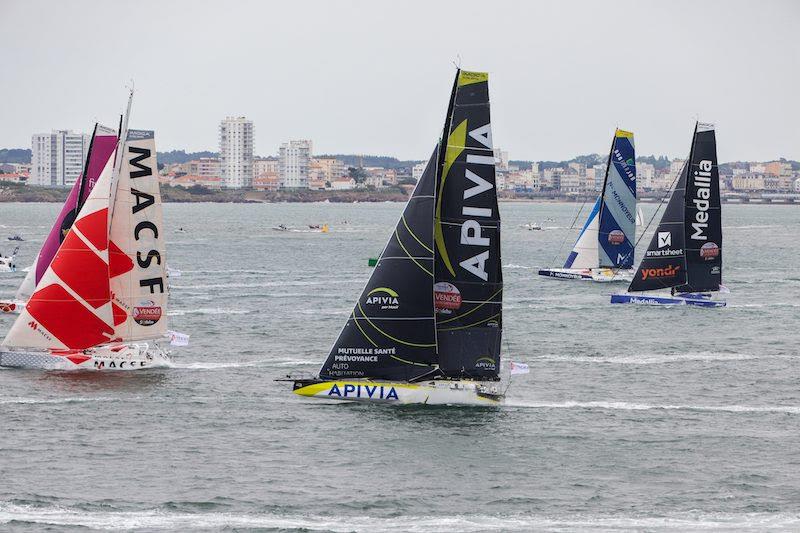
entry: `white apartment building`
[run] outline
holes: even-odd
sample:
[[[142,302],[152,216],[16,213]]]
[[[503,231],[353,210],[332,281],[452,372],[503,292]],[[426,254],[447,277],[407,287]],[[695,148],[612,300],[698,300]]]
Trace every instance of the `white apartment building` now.
[[[417,164],[412,167],[412,176],[415,181],[419,181],[423,174],[427,164],[427,161]]]
[[[280,186],[283,188],[308,188],[309,166],[312,154],[313,146],[311,140],[293,140],[281,145],[279,151],[279,168]]]
[[[32,139],[32,162],[29,184],[43,186],[72,186],[84,170],[85,159],[88,153],[91,135],[80,133],[74,133],[69,130],[55,130],[50,134],[33,134]]]
[[[244,117],[228,117],[220,122],[220,173],[223,188],[252,188],[253,179],[254,123]]]

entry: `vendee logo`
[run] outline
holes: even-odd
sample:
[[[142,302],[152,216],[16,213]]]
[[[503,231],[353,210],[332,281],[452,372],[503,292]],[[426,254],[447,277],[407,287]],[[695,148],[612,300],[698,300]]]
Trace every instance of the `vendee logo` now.
[[[397,292],[390,288],[386,287],[378,287],[369,292],[365,303],[368,305],[376,306],[383,310],[386,309],[394,310],[399,308],[399,296]]]
[[[700,257],[708,261],[713,260],[718,257],[720,252],[719,248],[717,244],[713,242],[705,242],[700,248],[699,253]]]
[[[449,313],[453,310],[458,310],[462,304],[462,298],[459,289],[453,284],[446,282],[437,282],[434,286],[434,304],[437,311],[441,311]]]
[[[615,229],[609,233],[607,238],[609,243],[613,245],[618,245],[623,243],[625,239],[624,233],[620,229]]]
[[[133,309],[132,317],[137,324],[144,326],[149,326],[155,324],[161,318],[162,314],[161,307],[151,300],[141,300]]]

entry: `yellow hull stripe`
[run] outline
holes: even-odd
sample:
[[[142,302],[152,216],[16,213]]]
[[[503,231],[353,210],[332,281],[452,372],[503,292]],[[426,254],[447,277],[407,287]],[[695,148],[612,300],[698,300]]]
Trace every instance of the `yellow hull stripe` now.
[[[327,381],[325,382],[313,384],[294,390],[294,393],[303,396],[311,397],[323,392],[327,391],[335,385],[341,389],[346,385],[359,386],[359,385],[378,386],[382,386],[386,388],[405,389],[418,389],[419,385],[414,385],[390,382],[374,382],[366,381],[358,382],[336,381]]]

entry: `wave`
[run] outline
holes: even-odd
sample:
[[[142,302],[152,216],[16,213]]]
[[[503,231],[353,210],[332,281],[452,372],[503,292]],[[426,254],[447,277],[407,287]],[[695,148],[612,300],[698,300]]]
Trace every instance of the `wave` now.
[[[363,283],[364,279],[333,279],[329,280],[307,281],[292,281],[288,280],[253,283],[231,283],[209,284],[187,285],[171,285],[171,289],[222,289],[245,288],[279,287],[288,286],[308,286],[353,283]]]
[[[659,405],[625,402],[603,401],[592,401],[586,402],[570,401],[554,403],[542,402],[528,402],[512,400],[506,400],[505,405],[509,407],[515,407],[537,409],[589,409],[612,410],[627,410],[631,411],[646,410],[679,410],[742,413],[775,413],[800,414],[800,406],[782,406],[778,405],[762,406],[734,405],[713,406],[691,405]]]
[[[174,310],[167,312],[168,316],[182,316],[191,314],[212,315],[233,315],[246,314],[254,312],[250,310],[238,309],[208,308],[197,308],[199,309],[179,310]]]
[[[599,363],[634,365],[667,364],[681,362],[704,361],[741,361],[757,359],[788,359],[793,356],[774,354],[764,354],[760,355],[750,354],[706,352],[696,353],[664,354],[644,354],[625,356],[577,356],[547,355],[535,358],[536,361]]]
[[[533,268],[533,267],[521,265],[513,264],[507,264],[502,266],[505,269],[529,269]]]
[[[728,527],[751,529],[792,529],[800,524],[800,513],[707,513],[693,512],[654,516],[601,514],[582,514],[560,516],[546,515],[438,515],[432,516],[408,515],[395,517],[282,515],[274,513],[182,512],[160,508],[132,511],[95,511],[57,506],[28,505],[15,503],[0,503],[0,524],[30,524],[110,530],[214,530],[266,528],[287,531],[376,532],[441,532],[460,531],[468,533],[487,531],[528,531],[536,529],[559,531],[625,529],[642,530],[660,530],[713,529]]]
[[[196,370],[213,370],[233,368],[246,368],[264,365],[272,362],[268,360],[256,360],[254,361],[248,361],[212,362],[172,362],[169,364],[169,368],[177,369]]]
[[[65,404],[91,402],[99,402],[118,401],[118,399],[102,397],[79,397],[57,398],[52,398],[48,399],[44,398],[35,398],[16,397],[12,398],[0,398],[0,405],[27,404]]]

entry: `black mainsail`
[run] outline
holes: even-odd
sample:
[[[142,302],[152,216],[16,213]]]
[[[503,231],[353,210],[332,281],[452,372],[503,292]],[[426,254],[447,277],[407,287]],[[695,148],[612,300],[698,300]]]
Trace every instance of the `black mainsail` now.
[[[437,147],[405,208],[401,217],[356,305],[320,371],[321,379],[368,378],[409,381],[435,371],[436,359],[436,338],[433,304],[433,226],[435,174],[438,151]]]
[[[488,73],[458,71],[454,86],[443,137],[446,147],[440,159],[434,226],[436,323],[440,373],[446,377],[496,379],[499,372],[502,323],[502,279],[500,249],[500,223],[496,192],[495,167],[491,133],[488,82]]]
[[[689,158],[684,166],[662,217],[643,259],[629,288],[631,292],[672,288],[673,292],[684,293],[718,291],[721,283],[722,258],[721,253],[722,237],[719,180],[717,164],[715,136],[713,125],[698,123],[696,126]]]
[[[487,74],[458,70],[452,91],[442,140],[438,144],[367,284],[320,371],[319,379],[360,378],[411,381],[426,377],[497,379],[499,371],[502,316],[502,278],[500,254],[500,224],[495,183],[495,170],[490,121]]]

